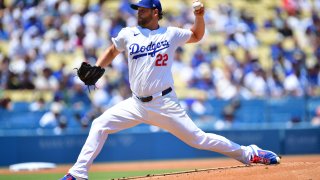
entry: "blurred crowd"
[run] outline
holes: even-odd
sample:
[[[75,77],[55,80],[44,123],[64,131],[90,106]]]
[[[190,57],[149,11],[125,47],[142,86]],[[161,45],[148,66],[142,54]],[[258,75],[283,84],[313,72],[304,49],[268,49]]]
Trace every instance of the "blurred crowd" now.
[[[193,88],[203,90],[209,98],[217,98],[227,100],[238,98],[246,99],[261,98],[274,98],[288,96],[318,96],[320,92],[320,0],[282,0],[281,5],[272,7],[274,16],[264,20],[262,24],[258,24],[256,18],[260,14],[254,14],[247,9],[238,9],[230,2],[223,3],[214,8],[207,8],[205,18],[207,26],[204,40],[198,44],[188,53],[184,46],[177,49],[172,70],[176,79],[187,89]],[[122,27],[137,25],[135,13],[129,6],[131,0],[120,0],[118,10],[113,10],[106,6],[106,0],[99,0],[94,3],[77,4],[69,0],[13,0],[7,5],[4,0],[0,0],[0,41],[8,44],[8,50],[0,49],[0,88],[12,90],[26,89],[31,90],[49,90],[53,92],[53,102],[71,107],[77,111],[88,110],[88,104],[93,109],[91,113],[95,114],[97,107],[102,111],[125,98],[132,96],[128,86],[128,74],[127,61],[124,54],[119,55],[107,69],[107,73],[98,83],[98,89],[89,97],[87,89],[75,76],[75,71],[67,67],[72,66],[84,60],[94,65],[101,51],[111,44],[110,37],[115,37]],[[193,21],[192,9],[188,2],[182,0],[175,10],[179,12],[165,11],[161,24],[189,28]],[[63,63],[59,69],[52,68],[47,61],[49,54],[71,54],[80,49],[84,59],[79,61]],[[270,45],[263,44],[258,37],[260,31],[274,30],[276,34],[276,41]],[[269,54],[270,67],[263,67],[258,50],[260,46],[267,46]],[[223,43],[207,42],[210,36],[219,34],[223,39]],[[77,117],[80,119],[86,116],[78,112]],[[238,57],[238,51],[244,52],[244,56]],[[289,48],[285,44],[289,39],[291,43]],[[221,49],[226,49],[227,53],[223,54]],[[191,54],[188,60],[186,54]]]
[[[188,85],[192,87],[208,90],[212,93],[210,97],[215,97],[225,99],[230,99],[237,97],[246,99],[291,96],[296,96],[301,97],[305,95],[314,96],[319,95],[319,68],[320,58],[319,54],[320,50],[320,18],[319,14],[320,10],[319,1],[291,0],[289,8],[288,1],[283,1],[283,7],[273,7],[274,13],[270,19],[265,19],[262,25],[258,25],[255,21],[255,15],[245,10],[236,10],[231,3],[219,6],[218,10],[207,10],[207,21],[213,24],[211,29],[212,33],[220,33],[225,36],[223,47],[224,45],[227,49],[229,54],[221,56],[219,49],[223,48],[217,45],[213,42],[208,51],[203,51],[204,47],[199,46],[194,53],[190,65],[193,70]],[[266,45],[259,41],[257,35],[259,31],[266,32],[270,29],[276,30],[276,41],[267,47],[270,52],[268,55],[271,66],[266,68],[262,65],[259,52],[259,47]],[[244,56],[240,58],[238,54],[240,50],[244,52]],[[212,61],[220,61],[219,65],[212,65]],[[305,12],[309,12],[309,16],[302,16]],[[291,42],[288,47],[287,42]],[[312,51],[307,53],[307,49]]]
[[[0,0],[0,41],[6,43],[5,49],[1,49],[0,62],[0,88],[6,90],[47,90],[53,92],[53,102],[58,102],[64,105],[80,111],[87,109],[92,105],[97,106],[111,105],[130,95],[127,89],[128,85],[127,67],[123,57],[119,57],[119,60],[111,66],[108,74],[119,74],[107,83],[109,77],[101,81],[99,88],[91,98],[87,92],[87,88],[79,80],[76,76],[76,71],[73,68],[77,67],[81,61],[87,61],[94,65],[97,58],[99,49],[102,50],[110,44],[110,37],[116,36],[120,29],[128,24],[126,21],[131,21],[130,17],[134,18],[133,12],[128,7],[129,0],[120,2],[120,12],[103,9],[106,0],[100,0],[93,4],[88,1],[83,4],[72,3],[70,0],[30,0],[26,1],[22,0],[14,0],[9,4],[5,4],[5,0]],[[62,63],[60,68],[54,69],[48,61],[48,57],[52,54],[74,54],[79,48],[83,58],[80,60],[74,59],[75,62]],[[74,67],[69,69],[68,66]]]

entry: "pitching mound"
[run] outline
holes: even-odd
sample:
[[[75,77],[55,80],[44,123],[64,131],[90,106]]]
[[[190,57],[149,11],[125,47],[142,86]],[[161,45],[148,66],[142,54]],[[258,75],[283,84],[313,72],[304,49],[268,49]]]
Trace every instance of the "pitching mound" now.
[[[144,177],[139,177],[125,178],[122,180],[143,180],[147,179],[176,180],[196,179],[207,180],[211,180],[213,179],[218,180],[241,179],[277,179],[282,180],[287,178],[300,179],[310,179],[308,180],[316,179],[320,179],[320,174],[317,172],[320,172],[320,162],[313,163],[309,162],[296,162],[291,163],[284,163],[280,165],[266,166],[262,165],[246,166],[234,166],[221,168],[201,169],[196,169],[196,170],[180,172],[164,174],[154,175],[148,175]]]
[[[147,175],[143,177],[138,177],[124,178],[121,180],[144,180],[148,179],[173,180],[185,180],[189,179],[196,180],[211,180],[213,179],[218,180],[241,179],[277,179],[281,180],[286,179],[320,179],[320,155],[315,155],[311,156],[283,156],[281,164],[268,166],[264,165],[255,165],[249,166],[241,165],[237,165],[238,163],[233,160],[227,159],[194,160],[188,161],[166,162],[167,166],[173,168],[182,167],[186,168],[194,166],[203,167],[208,166],[209,168],[210,165],[217,168],[210,168],[196,169],[188,171],[177,172],[173,173],[161,174],[153,174]],[[148,164],[155,167],[164,165],[162,165],[157,163],[153,164]],[[222,167],[222,165],[230,165],[228,166]],[[217,166],[220,164],[220,167]]]

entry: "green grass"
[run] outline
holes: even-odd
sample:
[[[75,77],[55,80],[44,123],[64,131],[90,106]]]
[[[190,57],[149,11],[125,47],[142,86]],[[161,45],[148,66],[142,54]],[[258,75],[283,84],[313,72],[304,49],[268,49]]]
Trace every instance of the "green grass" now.
[[[176,172],[182,170],[174,170],[170,169],[172,170],[158,170],[138,171],[133,171],[113,172],[95,172],[89,173],[89,176],[91,180],[105,180],[116,179],[125,177],[144,176],[148,175],[149,174],[159,174]],[[36,173],[32,174],[20,174],[4,175],[0,175],[0,180],[57,180],[62,177],[63,177],[64,174],[59,173],[53,174],[39,174]]]

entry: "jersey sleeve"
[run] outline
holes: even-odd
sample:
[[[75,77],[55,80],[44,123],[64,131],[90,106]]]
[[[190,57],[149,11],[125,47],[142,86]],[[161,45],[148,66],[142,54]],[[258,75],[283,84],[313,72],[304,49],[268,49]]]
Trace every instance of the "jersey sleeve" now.
[[[123,28],[123,30],[122,28],[116,37],[111,39],[116,48],[119,52],[123,52],[125,49],[126,43],[125,45],[126,40],[125,37],[127,36],[125,36],[127,29],[128,28]]]
[[[180,46],[184,44],[191,38],[192,32],[192,31],[188,29],[184,29],[175,27],[172,27],[172,31],[174,32],[174,40],[178,47],[179,46]]]

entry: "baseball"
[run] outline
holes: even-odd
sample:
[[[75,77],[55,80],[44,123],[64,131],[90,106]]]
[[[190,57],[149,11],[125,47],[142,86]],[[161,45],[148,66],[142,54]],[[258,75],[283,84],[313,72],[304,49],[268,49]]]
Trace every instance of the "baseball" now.
[[[196,1],[194,2],[193,2],[192,6],[194,10],[199,10],[203,5],[200,1]]]

